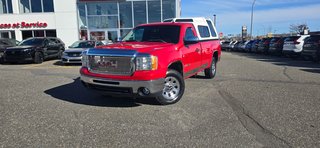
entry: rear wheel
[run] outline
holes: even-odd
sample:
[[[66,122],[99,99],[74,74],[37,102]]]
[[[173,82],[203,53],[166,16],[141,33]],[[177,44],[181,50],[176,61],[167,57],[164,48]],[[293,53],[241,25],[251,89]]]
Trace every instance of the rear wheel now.
[[[35,52],[34,61],[34,63],[39,64],[41,64],[44,60],[43,54],[40,52]]]
[[[57,58],[60,59],[62,58],[63,50],[59,50],[58,53]]]
[[[206,78],[210,78],[210,79],[215,77],[216,73],[216,60],[214,56],[212,59],[211,66],[209,68],[205,69],[204,73],[205,71],[205,74]]]
[[[185,87],[184,80],[181,74],[175,70],[169,70],[167,73],[164,84],[164,87],[162,91],[161,95],[156,98],[159,103],[163,105],[173,104],[179,101],[182,97],[183,96]]]

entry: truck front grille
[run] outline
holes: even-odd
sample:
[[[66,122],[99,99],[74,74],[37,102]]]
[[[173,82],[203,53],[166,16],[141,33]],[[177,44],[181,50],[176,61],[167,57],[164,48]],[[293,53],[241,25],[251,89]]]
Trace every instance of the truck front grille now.
[[[134,69],[134,64],[132,60],[132,57],[128,56],[122,57],[123,56],[116,57],[118,56],[107,56],[95,55],[91,55],[87,58],[89,58],[89,70],[94,73],[106,74],[117,75],[130,75],[133,73]]]

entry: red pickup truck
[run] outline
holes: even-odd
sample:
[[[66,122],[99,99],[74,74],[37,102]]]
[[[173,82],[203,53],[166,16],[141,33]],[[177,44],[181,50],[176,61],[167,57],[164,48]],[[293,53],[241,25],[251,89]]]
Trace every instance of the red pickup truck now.
[[[213,78],[216,73],[216,63],[220,60],[221,50],[219,39],[215,36],[216,34],[215,28],[210,20],[204,20],[206,25],[194,22],[170,22],[147,24],[140,25],[127,34],[121,42],[113,44],[90,49],[83,52],[82,59],[82,66],[80,70],[82,84],[87,87],[111,95],[127,95],[135,97],[146,97],[155,98],[160,103],[164,105],[178,102],[184,94],[185,88],[184,79],[188,78],[204,70],[206,78]],[[200,35],[198,38],[198,31]]]

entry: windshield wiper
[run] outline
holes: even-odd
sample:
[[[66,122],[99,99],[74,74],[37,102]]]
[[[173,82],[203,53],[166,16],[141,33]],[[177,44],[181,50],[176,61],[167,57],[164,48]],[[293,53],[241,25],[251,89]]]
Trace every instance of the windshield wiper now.
[[[137,40],[124,40],[124,42],[137,42]]]

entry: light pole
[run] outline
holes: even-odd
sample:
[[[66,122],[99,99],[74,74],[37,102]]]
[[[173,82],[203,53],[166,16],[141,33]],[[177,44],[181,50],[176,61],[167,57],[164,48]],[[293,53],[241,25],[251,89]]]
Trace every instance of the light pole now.
[[[216,14],[212,15],[214,16],[214,24],[216,27]]]
[[[251,22],[250,35],[251,40],[252,39],[252,35],[253,25],[253,11],[254,5],[256,0],[254,0],[252,4],[251,18]]]

